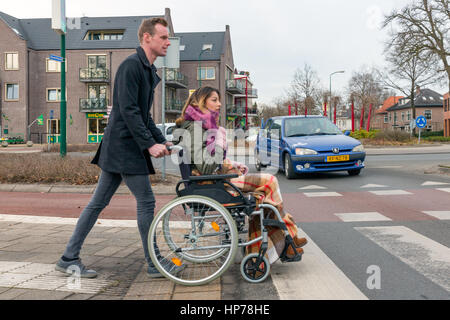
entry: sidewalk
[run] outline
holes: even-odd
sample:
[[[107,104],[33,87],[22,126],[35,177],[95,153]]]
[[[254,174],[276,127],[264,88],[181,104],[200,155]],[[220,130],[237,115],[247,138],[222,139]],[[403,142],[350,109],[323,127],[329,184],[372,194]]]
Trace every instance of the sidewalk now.
[[[100,273],[96,279],[78,279],[65,276],[53,269],[72,232],[77,219],[69,218],[0,215],[0,227],[2,231],[0,238],[0,300],[32,299],[59,300],[118,300],[122,299],[131,300],[220,300],[222,292],[220,279],[204,286],[188,287],[177,285],[166,279],[151,279],[147,277],[143,258],[142,243],[134,220],[113,220],[99,219],[87,239],[83,248],[83,263]]]

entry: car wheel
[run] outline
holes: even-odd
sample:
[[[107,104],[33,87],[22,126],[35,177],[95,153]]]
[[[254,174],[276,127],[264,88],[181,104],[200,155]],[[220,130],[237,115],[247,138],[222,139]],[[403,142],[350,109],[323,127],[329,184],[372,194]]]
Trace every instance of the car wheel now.
[[[292,162],[289,154],[286,154],[284,160],[284,172],[287,179],[292,179],[296,177],[296,174],[292,165]]]
[[[361,170],[362,169],[356,169],[352,170],[348,170],[348,174],[351,176],[355,176],[360,174]]]

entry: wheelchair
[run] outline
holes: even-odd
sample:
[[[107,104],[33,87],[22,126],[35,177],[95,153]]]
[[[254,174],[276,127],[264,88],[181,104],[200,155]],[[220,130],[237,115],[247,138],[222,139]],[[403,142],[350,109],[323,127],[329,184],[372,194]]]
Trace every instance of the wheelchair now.
[[[227,180],[238,176],[237,174],[217,175],[191,176],[191,165],[187,164],[183,156],[183,148],[179,146],[173,146],[168,149],[174,150],[177,157],[182,179],[176,185],[176,197],[164,206],[155,216],[150,228],[148,238],[149,253],[154,264],[161,274],[175,283],[187,286],[195,286],[207,284],[221,276],[231,265],[235,261],[235,257],[240,247],[244,256],[240,265],[240,272],[244,279],[252,283],[259,283],[264,281],[270,273],[270,264],[265,255],[268,249],[268,235],[267,226],[279,227],[285,232],[285,247],[280,257],[281,262],[289,262],[300,261],[302,256],[297,251],[293,240],[278,210],[270,204],[257,204],[254,196],[250,194],[244,195],[240,189]],[[259,217],[262,235],[248,242],[248,221],[250,217]],[[245,247],[262,241],[259,252],[245,255]],[[183,265],[184,269],[176,274],[162,264],[168,261],[172,268]],[[286,251],[290,245],[294,250],[295,256],[287,258]],[[273,211],[277,219],[267,219],[267,212]],[[236,197],[226,190],[227,188],[235,191]]]

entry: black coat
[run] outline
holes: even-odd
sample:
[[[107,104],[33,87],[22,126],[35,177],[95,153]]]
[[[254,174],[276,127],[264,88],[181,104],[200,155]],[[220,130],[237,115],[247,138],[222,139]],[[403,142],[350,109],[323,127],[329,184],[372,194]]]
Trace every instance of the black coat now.
[[[148,149],[157,143],[165,143],[166,141],[160,130],[156,126],[150,114],[151,106],[153,102],[155,88],[160,81],[155,66],[150,64],[142,47],[137,47],[137,52],[122,62],[118,69],[115,80],[112,111],[101,143],[94,158],[91,163],[97,164],[102,170],[115,173],[136,174],[155,174]]]

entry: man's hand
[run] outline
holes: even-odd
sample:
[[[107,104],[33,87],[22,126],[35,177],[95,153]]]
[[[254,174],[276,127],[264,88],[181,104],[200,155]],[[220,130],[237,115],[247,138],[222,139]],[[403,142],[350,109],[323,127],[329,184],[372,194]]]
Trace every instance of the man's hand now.
[[[166,145],[160,144],[156,144],[154,145],[150,148],[148,150],[151,156],[155,158],[160,158],[170,154],[166,147],[167,144],[166,142]]]

